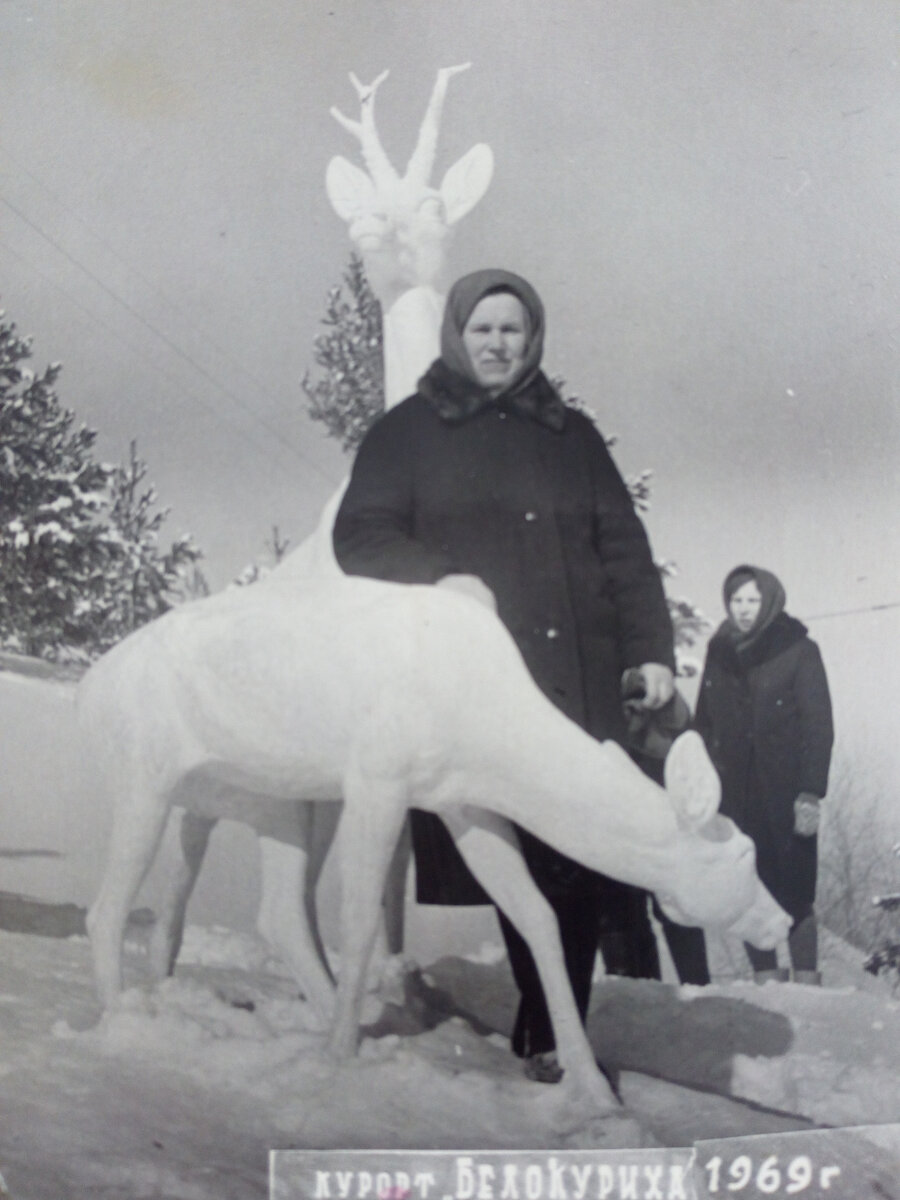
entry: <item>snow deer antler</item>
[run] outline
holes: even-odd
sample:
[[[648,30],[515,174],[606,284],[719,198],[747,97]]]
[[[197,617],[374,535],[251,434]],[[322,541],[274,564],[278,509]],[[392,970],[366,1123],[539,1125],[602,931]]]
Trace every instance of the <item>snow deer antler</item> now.
[[[438,70],[436,82],[420,128],[416,146],[409,160],[404,178],[410,184],[424,189],[428,184],[435,159],[442,111],[450,78],[469,69],[471,62]]]
[[[375,92],[389,74],[387,68],[368,86],[361,84],[355,74],[351,72],[349,77],[357,93],[360,103],[360,121],[351,120],[334,106],[330,110],[331,115],[349,132],[359,140],[364,161],[377,188],[396,183],[398,176],[381,144],[375,123],[374,110]]]
[[[363,85],[352,72],[350,78],[360,100],[360,120],[352,120],[334,106],[329,110],[336,120],[359,141],[367,173],[339,155],[330,160],[326,174],[326,190],[336,213],[351,224],[350,234],[353,241],[368,240],[369,246],[359,246],[363,253],[377,244],[381,250],[394,235],[408,250],[424,239],[433,244],[436,223],[445,229],[471,210],[488,188],[494,166],[490,147],[478,143],[447,171],[438,190],[428,185],[435,159],[442,111],[450,78],[470,68],[470,62],[437,70],[437,78],[419,132],[415,148],[402,178],[391,163],[381,143],[375,122],[374,103],[376,91],[390,73],[386,69],[369,85]],[[416,219],[425,201],[438,201],[442,211],[437,215],[431,211],[427,229],[417,229]],[[431,280],[407,280],[407,287]]]

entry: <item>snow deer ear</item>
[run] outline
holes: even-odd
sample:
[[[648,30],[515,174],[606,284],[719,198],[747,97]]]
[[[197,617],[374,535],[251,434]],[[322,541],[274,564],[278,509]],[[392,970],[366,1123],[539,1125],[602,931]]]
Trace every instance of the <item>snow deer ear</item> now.
[[[327,195],[337,215],[346,221],[351,221],[362,212],[376,208],[377,202],[377,194],[375,186],[367,173],[341,156],[335,156],[328,163],[325,182]]]
[[[676,739],[667,756],[664,769],[665,787],[675,812],[680,828],[690,832],[697,831],[713,818],[719,807],[721,796],[721,785],[719,777],[708,755],[702,737],[695,731],[688,730]]]
[[[448,226],[454,224],[470,212],[487,191],[492,178],[494,161],[492,151],[488,145],[481,143],[474,146],[447,170],[441,182],[440,193],[445,206]]]

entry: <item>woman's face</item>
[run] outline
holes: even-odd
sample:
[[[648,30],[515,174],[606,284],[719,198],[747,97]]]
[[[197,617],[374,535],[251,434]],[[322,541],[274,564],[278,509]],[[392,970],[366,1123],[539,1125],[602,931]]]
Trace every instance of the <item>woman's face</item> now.
[[[749,580],[740,587],[733,593],[729,602],[729,611],[732,619],[741,632],[747,632],[752,628],[758,616],[762,598],[758,587],[755,581]]]
[[[463,329],[462,338],[478,382],[489,390],[498,392],[511,383],[522,369],[529,339],[527,314],[520,300],[510,293],[502,292],[486,296],[474,308]]]

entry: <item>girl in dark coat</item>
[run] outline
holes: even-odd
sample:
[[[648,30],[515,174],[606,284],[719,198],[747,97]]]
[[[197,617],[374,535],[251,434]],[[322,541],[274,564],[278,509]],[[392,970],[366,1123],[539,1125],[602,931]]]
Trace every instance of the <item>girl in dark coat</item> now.
[[[586,416],[566,406],[540,369],[544,331],[544,309],[534,289],[519,275],[487,269],[459,279],[448,295],[441,333],[441,354],[419,382],[418,392],[381,416],[362,442],[334,528],[334,553],[345,572],[393,581],[455,588],[492,605],[514,638],[536,682],[553,703],[595,737],[625,741],[619,682],[626,667],[641,667],[648,687],[647,707],[659,707],[672,696],[673,634],[665,598],[643,526],[600,434]],[[528,867],[557,914],[569,976],[583,1018],[586,1011],[603,907],[634,915],[633,888],[590,872],[519,830]],[[412,811],[418,901],[441,904],[490,902],[465,866],[443,824],[431,814]],[[513,1040],[514,1051],[530,1059],[532,1078],[553,1073],[553,1034],[536,970],[525,942],[500,912],[500,921],[522,999]],[[640,892],[647,935],[646,900]]]
[[[709,643],[695,719],[722,780],[722,812],[733,819],[756,844],[758,872],[764,884],[795,921],[788,943],[795,981],[817,983],[817,932],[813,908],[816,888],[819,803],[826,793],[833,737],[830,696],[821,654],[802,623],[784,612],[785,590],[775,575],[760,568],[741,564],[729,573],[722,588],[728,616]],[[758,981],[787,978],[787,971],[778,971],[776,953],[746,947]]]

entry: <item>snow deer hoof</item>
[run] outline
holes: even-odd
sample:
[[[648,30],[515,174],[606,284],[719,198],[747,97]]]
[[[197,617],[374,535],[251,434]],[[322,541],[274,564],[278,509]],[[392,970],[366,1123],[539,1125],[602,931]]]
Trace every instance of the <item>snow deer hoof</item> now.
[[[357,1057],[358,1047],[358,1033],[356,1028],[348,1030],[338,1027],[333,1030],[328,1043],[328,1052],[330,1057],[338,1063],[346,1063]]]
[[[560,1086],[565,1095],[566,1101],[581,1110],[587,1109],[598,1115],[622,1111],[622,1103],[615,1084],[600,1067],[592,1062],[589,1067],[585,1064],[574,1070],[568,1069],[564,1071]]]
[[[174,974],[175,966],[181,944],[181,936],[174,936],[157,922],[151,931],[147,944],[147,964],[150,977],[155,981],[161,981]]]

